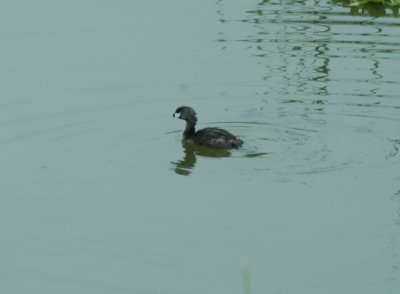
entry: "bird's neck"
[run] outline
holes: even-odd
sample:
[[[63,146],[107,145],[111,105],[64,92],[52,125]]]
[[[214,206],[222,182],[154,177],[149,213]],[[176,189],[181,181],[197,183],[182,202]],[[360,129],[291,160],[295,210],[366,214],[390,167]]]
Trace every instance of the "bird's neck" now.
[[[192,122],[188,121],[187,120],[185,129],[183,133],[184,139],[187,139],[193,136],[195,132],[195,122]]]

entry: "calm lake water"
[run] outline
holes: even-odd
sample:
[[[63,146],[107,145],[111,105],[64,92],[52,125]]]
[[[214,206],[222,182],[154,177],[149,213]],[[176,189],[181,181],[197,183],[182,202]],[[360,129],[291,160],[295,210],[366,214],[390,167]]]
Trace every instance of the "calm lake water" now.
[[[351,16],[348,9],[327,1],[103,1],[47,1],[9,1],[0,11],[1,60],[0,141],[0,293],[169,293],[173,294],[242,293],[242,261],[248,260],[252,293],[322,293],[391,294],[400,292],[400,21],[388,12],[385,17]],[[214,126],[228,129],[246,142],[240,150],[216,150],[181,144],[181,136],[185,122],[171,118],[174,111],[180,105],[191,105],[198,113],[199,127]]]

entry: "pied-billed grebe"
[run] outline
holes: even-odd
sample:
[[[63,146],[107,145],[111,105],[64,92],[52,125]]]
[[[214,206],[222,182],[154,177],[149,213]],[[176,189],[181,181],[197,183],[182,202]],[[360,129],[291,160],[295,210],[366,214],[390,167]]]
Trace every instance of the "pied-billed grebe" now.
[[[185,129],[183,133],[183,139],[184,141],[206,146],[218,148],[236,148],[240,147],[244,143],[240,139],[227,131],[219,128],[205,128],[196,132],[195,129],[195,125],[197,121],[196,112],[190,107],[186,106],[182,106],[177,108],[173,116],[186,121],[186,125]]]

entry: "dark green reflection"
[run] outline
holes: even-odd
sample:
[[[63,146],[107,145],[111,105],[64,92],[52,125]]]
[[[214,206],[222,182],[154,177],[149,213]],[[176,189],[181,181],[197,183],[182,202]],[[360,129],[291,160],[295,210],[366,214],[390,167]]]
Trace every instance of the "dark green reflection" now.
[[[230,157],[231,153],[229,150],[223,149],[212,148],[198,145],[191,143],[182,142],[182,146],[185,154],[183,159],[176,162],[171,162],[173,169],[177,174],[186,176],[190,174],[192,169],[195,167],[196,161],[196,156],[211,157],[217,158],[226,157]]]
[[[400,0],[384,0],[380,1],[370,0],[334,0],[333,2],[342,4],[342,6],[350,8],[350,15],[362,15],[366,14],[375,17],[380,17],[386,15],[386,9],[391,9],[394,17],[398,17],[398,12],[400,5]]]

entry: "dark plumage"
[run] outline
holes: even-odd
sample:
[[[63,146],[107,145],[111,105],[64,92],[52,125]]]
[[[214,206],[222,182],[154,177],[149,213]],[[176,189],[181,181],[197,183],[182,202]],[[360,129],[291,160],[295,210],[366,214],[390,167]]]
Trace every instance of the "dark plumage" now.
[[[190,142],[206,146],[218,148],[236,148],[240,147],[244,143],[240,139],[227,131],[219,128],[205,128],[196,132],[195,127],[197,120],[196,114],[194,110],[190,107],[185,106],[178,107],[172,117],[177,117],[186,121],[186,125],[185,129],[183,133],[183,140],[186,142]]]

